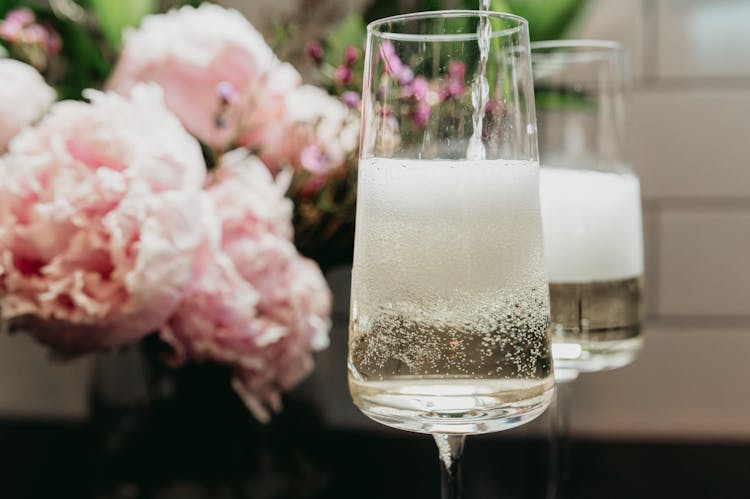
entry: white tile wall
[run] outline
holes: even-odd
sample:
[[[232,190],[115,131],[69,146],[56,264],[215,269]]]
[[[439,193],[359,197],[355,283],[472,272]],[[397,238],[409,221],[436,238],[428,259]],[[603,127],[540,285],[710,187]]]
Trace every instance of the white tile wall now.
[[[658,265],[659,245],[659,228],[658,211],[647,206],[644,206],[643,217],[644,243],[645,270],[644,272],[645,290],[644,305],[646,318],[656,317],[659,313],[658,306],[658,297],[659,269]]]
[[[636,80],[643,78],[646,69],[643,46],[646,42],[645,35],[647,26],[644,13],[647,7],[641,0],[600,0],[590,2],[585,11],[575,36],[584,39],[596,39],[611,40],[619,42],[628,50],[629,60],[632,77]]]
[[[631,365],[618,370],[582,376],[576,381],[572,397],[572,433],[577,436],[640,439],[675,439],[745,441],[750,440],[750,399],[747,395],[746,383],[750,378],[750,327],[693,327],[684,324],[667,327],[649,327],[646,331],[646,345],[639,359]]]
[[[681,198],[703,199],[707,198],[750,197],[750,83],[747,91],[733,90],[677,90],[670,88],[651,87],[634,92],[631,108],[631,144],[636,168],[641,178],[644,197],[648,199]]]
[[[658,301],[660,314],[666,316],[699,316],[708,317],[739,316],[750,317],[750,210],[706,212],[690,210],[678,212],[665,211],[660,217],[660,231]]]
[[[659,78],[696,79],[730,77],[750,77],[750,3],[746,0],[658,0],[658,30],[654,49],[657,53],[658,73]]]

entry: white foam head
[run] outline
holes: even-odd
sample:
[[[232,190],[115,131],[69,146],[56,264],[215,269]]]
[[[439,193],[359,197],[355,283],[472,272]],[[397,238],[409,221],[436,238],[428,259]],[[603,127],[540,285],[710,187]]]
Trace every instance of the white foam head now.
[[[354,285],[362,284],[361,293],[367,293],[372,300],[391,299],[397,295],[412,296],[418,292],[431,292],[448,299],[460,293],[545,285],[538,192],[538,165],[522,161],[468,160],[447,161],[384,159],[371,159],[360,162]]]
[[[643,252],[640,186],[637,176],[627,173],[611,173],[570,168],[542,167],[540,171],[540,196],[544,234],[544,247],[549,281],[556,283],[580,283],[631,278],[643,273]]]

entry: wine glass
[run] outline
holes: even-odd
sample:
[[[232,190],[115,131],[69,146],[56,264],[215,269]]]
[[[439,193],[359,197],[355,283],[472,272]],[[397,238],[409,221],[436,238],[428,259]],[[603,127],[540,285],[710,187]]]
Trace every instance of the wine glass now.
[[[628,164],[625,122],[627,91],[624,49],[617,43],[608,41],[564,40],[531,43],[541,160],[540,189],[546,261],[550,287],[553,352],[556,379],[559,383],[552,419],[553,441],[560,449],[551,448],[551,477],[566,465],[570,419],[568,399],[578,373],[614,369],[631,363],[641,348],[643,259],[642,223],[639,180]],[[567,471],[562,469],[559,474],[563,483]]]
[[[520,17],[492,12],[442,11],[402,15],[375,21],[368,26],[365,65],[348,364],[350,390],[355,403],[369,418],[391,427],[434,435],[443,461],[443,498],[459,497],[459,463],[465,435],[504,430],[528,422],[547,408],[554,389],[550,348],[548,286],[545,271],[538,191],[537,141],[527,22]]]
[[[625,135],[626,87],[624,50],[618,43],[606,41],[557,41],[532,43],[532,55],[536,93],[541,163],[540,188],[547,267],[550,283],[553,347],[556,368],[588,372],[617,368],[630,363],[641,348],[643,259],[642,221],[639,180],[628,163]]]

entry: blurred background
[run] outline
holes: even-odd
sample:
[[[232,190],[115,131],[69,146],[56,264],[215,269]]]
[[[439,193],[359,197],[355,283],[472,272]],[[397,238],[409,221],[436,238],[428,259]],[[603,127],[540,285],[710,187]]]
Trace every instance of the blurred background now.
[[[589,0],[558,36],[617,40],[630,49],[633,98],[629,109],[632,159],[642,185],[646,250],[646,347],[636,362],[620,370],[581,376],[571,393],[570,497],[750,497],[750,167],[750,0]],[[95,422],[103,406],[123,407],[134,414],[146,404],[138,357],[126,353],[59,364],[49,362],[46,351],[25,336],[0,337],[0,497],[50,497],[43,492],[57,490],[57,497],[145,497],[142,484],[168,482],[155,497],[437,497],[437,466],[431,439],[400,433],[370,422],[351,404],[346,385],[346,348],[349,270],[345,265],[327,273],[336,298],[330,350],[319,354],[315,374],[289,398],[286,412],[268,427],[258,428],[247,421],[247,434],[198,427],[194,435],[173,436],[173,448],[201,448],[201,430],[212,435],[218,448],[227,437],[269,447],[244,463],[248,450],[224,460],[172,461],[141,457],[150,450],[148,436],[114,470],[97,467],[97,449],[118,449],[118,439],[137,419],[116,422],[119,433]],[[466,453],[467,497],[545,497],[548,421],[545,416],[531,425],[502,434],[470,439]],[[413,0],[386,2],[362,0],[226,0],[219,3],[239,9],[271,39],[286,37],[280,57],[302,64],[305,42],[326,36],[351,13],[364,12],[365,16],[421,10],[432,3]],[[223,485],[225,475],[240,476],[252,469],[254,474],[234,490]],[[222,411],[222,406],[198,407],[211,401],[197,397],[185,411]],[[169,481],[155,471],[161,465],[172,471]],[[96,485],[84,478],[97,469]],[[545,0],[527,0],[543,9]]]

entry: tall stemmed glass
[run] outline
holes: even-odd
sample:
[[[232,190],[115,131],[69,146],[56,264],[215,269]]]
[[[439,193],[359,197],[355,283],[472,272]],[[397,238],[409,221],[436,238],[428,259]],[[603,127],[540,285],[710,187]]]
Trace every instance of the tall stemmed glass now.
[[[606,41],[567,40],[533,43],[532,50],[541,161],[540,190],[547,266],[550,282],[553,351],[556,379],[563,383],[559,388],[553,416],[553,440],[560,448],[551,450],[552,476],[559,475],[564,482],[566,470],[556,473],[555,467],[565,468],[569,428],[569,392],[579,372],[592,372],[621,367],[631,362],[641,348],[643,254],[640,185],[628,162],[625,120],[627,93],[624,50],[618,43]],[[559,495],[554,482],[549,495]]]
[[[538,194],[537,141],[527,23],[522,18],[499,13],[471,11],[444,11],[404,15],[380,20],[369,25],[364,80],[356,236],[353,270],[348,368],[350,390],[356,405],[370,418],[392,427],[434,435],[443,461],[443,498],[460,497],[458,465],[465,435],[497,431],[523,424],[540,414],[549,403],[554,387],[548,326],[549,308]],[[480,51],[478,33],[488,38]]]

